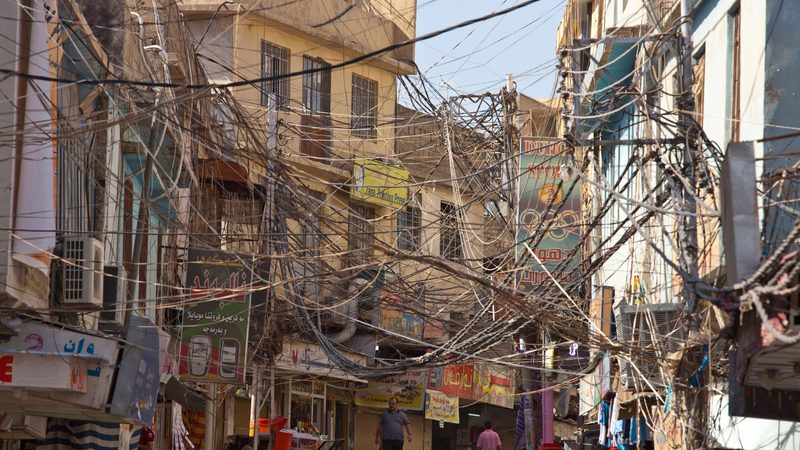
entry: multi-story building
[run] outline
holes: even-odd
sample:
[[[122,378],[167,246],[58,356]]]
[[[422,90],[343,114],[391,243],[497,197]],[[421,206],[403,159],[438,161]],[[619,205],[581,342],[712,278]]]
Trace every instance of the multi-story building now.
[[[649,436],[658,444],[696,445],[702,439],[713,439],[723,446],[756,446],[785,437],[779,422],[732,419],[733,415],[795,420],[796,414],[777,405],[794,403],[797,386],[788,379],[792,358],[792,297],[782,292],[766,300],[779,286],[791,289],[798,282],[769,268],[776,261],[790,262],[796,219],[792,209],[778,206],[797,202],[790,178],[797,157],[786,153],[791,138],[796,101],[780,93],[792,90],[797,84],[785,76],[797,64],[788,54],[791,44],[785,33],[798,13],[782,2],[692,1],[690,11],[681,11],[679,2],[639,1],[570,1],[558,34],[566,139],[592,159],[585,179],[598,221],[592,244],[603,257],[592,274],[595,297],[591,313],[593,335],[603,341],[604,335],[630,347],[618,356],[619,384],[610,383],[609,370],[615,364],[603,363],[595,374],[582,382],[582,412],[597,419],[595,408],[611,389],[622,403],[632,405],[628,392],[663,394],[688,384],[687,407],[678,403],[656,415]],[[727,347],[711,344],[724,326],[723,337],[735,340],[737,349],[728,361]],[[762,322],[756,303],[769,304],[763,312],[778,328]],[[680,422],[709,433],[680,432]],[[691,411],[713,409],[698,420]],[[695,301],[697,293],[717,306]],[[691,229],[698,233],[692,244]]]

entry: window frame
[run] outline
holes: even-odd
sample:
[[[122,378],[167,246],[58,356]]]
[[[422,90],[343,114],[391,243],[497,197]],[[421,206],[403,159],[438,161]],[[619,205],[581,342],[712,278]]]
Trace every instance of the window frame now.
[[[355,202],[351,202],[349,206],[348,235],[348,260],[352,265],[370,263],[374,258],[374,248],[376,228],[374,221],[376,217],[376,208]]]
[[[330,64],[320,58],[311,57],[307,55],[303,55],[303,71],[321,69],[315,72],[309,73],[304,73],[302,79],[302,101],[304,110],[308,114],[319,116],[326,116],[330,115],[331,109],[330,101],[331,93],[331,77]]]
[[[463,257],[463,243],[460,232],[458,210],[454,204],[442,201],[440,204],[440,223],[439,244],[440,256],[449,259],[457,259]]]
[[[351,83],[351,131],[352,135],[365,139],[375,140],[377,137],[377,107],[378,81],[353,73]]]
[[[276,94],[276,106],[278,110],[285,111],[289,110],[290,90],[290,79],[284,76],[290,73],[290,69],[291,51],[287,48],[265,40],[261,40],[261,77],[283,76],[284,77],[276,80],[261,80],[261,105],[266,107],[269,106],[269,94]],[[269,62],[271,67],[266,67]]]
[[[396,220],[396,230],[397,248],[401,250],[414,252],[419,250],[421,246],[421,224],[422,212],[418,204],[416,197],[414,201],[398,209]]]

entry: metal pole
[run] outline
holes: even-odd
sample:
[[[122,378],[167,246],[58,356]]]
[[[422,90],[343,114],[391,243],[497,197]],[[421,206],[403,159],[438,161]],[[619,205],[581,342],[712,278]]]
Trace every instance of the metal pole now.
[[[685,305],[685,320],[689,338],[695,337],[699,333],[700,319],[697,309],[698,301],[695,286],[698,275],[697,257],[698,253],[696,190],[696,161],[698,157],[692,115],[694,111],[692,56],[693,49],[692,36],[692,0],[681,0],[681,59],[682,79],[679,106],[681,110],[680,121],[681,130],[680,137],[684,138],[684,154],[683,175],[685,179],[683,206],[686,215],[681,219],[682,231],[682,264],[688,279],[684,279],[682,287]],[[686,444],[688,448],[706,448],[708,405],[707,391],[702,385],[697,392],[688,387],[684,391],[683,407],[688,417],[688,428]]]
[[[205,429],[203,445],[203,450],[214,450],[216,420],[216,416],[215,412],[216,408],[216,394],[217,392],[215,384],[207,384],[208,394],[206,399],[205,418]]]
[[[259,403],[260,385],[260,372],[257,365],[254,364],[252,389],[251,392],[250,419],[253,431],[253,449],[257,450],[259,445],[259,435],[258,431],[259,429],[258,422],[260,415],[260,411],[258,407]]]
[[[522,388],[525,393],[524,401],[528,404],[524,408],[525,435],[526,443],[526,450],[534,450],[536,442],[536,436],[533,413],[534,401],[534,397],[532,390],[534,375],[533,370],[530,366],[530,359],[525,357],[526,349],[526,343],[525,338],[519,338],[519,350],[521,354],[522,363],[526,368],[522,369],[523,380],[522,381]]]

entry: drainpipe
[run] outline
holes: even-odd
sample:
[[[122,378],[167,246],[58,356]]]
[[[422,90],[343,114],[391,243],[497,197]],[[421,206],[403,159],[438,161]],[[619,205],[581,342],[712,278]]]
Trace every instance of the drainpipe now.
[[[348,298],[346,302],[343,306],[346,323],[344,329],[332,335],[327,335],[327,338],[334,343],[342,343],[348,340],[355,334],[356,328],[356,323],[355,319],[357,314],[357,293],[362,290],[364,286],[368,283],[368,280],[361,278],[355,278],[350,283],[347,290],[347,294]]]

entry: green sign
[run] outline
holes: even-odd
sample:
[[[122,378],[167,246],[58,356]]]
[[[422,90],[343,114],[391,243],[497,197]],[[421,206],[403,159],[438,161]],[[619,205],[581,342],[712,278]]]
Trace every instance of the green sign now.
[[[580,241],[579,224],[581,204],[580,185],[577,178],[564,178],[564,166],[572,166],[572,156],[566,152],[562,141],[549,138],[526,137],[521,139],[517,243],[517,259],[523,261],[523,268],[518,277],[518,288],[531,291],[535,286],[553,284],[553,278],[563,285],[571,283],[575,278],[580,259],[578,245]]]
[[[186,285],[189,291],[188,306],[184,309],[181,336],[181,352],[179,370],[182,380],[239,384],[244,383],[250,304],[250,290],[252,282],[252,270],[245,263],[249,258],[218,250],[189,249]]]

